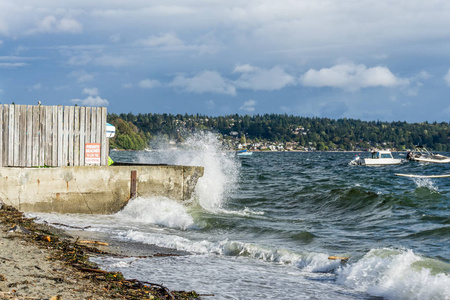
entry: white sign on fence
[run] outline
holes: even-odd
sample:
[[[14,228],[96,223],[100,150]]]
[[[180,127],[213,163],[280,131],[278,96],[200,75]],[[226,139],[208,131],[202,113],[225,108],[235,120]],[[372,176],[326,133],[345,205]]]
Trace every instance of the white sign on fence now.
[[[88,164],[96,164],[100,165],[101,151],[101,145],[98,143],[86,143],[85,146],[85,163]]]

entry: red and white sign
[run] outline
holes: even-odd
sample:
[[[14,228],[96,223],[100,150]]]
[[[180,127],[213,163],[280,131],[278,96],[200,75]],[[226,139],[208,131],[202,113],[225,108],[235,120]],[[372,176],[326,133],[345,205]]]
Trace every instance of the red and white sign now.
[[[101,146],[99,143],[86,143],[85,146],[85,163],[88,164],[96,164],[100,165],[101,151],[100,152]]]

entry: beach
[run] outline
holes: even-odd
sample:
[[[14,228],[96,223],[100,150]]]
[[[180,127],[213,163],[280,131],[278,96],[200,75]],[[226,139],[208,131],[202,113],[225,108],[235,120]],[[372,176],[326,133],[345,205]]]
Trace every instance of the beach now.
[[[155,255],[178,255],[170,253],[170,249],[164,249],[157,247],[138,247],[132,252],[133,245],[110,244],[103,241],[94,240],[86,234],[81,241],[79,236],[67,235],[64,231],[45,224],[37,224],[31,219],[24,217],[22,213],[9,206],[2,205],[0,212],[0,299],[147,299],[199,299],[195,292],[173,292],[158,284],[146,283],[134,280],[124,279],[121,273],[100,270],[94,263],[89,262],[89,257],[93,255],[112,256],[125,255],[144,255],[148,257]]]

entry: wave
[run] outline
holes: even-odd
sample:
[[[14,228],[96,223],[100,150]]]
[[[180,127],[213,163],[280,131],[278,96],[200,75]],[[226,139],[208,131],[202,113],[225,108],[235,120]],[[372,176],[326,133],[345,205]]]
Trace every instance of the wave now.
[[[307,252],[301,253],[286,249],[278,249],[253,243],[225,240],[214,242],[204,240],[200,241],[193,241],[181,237],[143,233],[130,230],[122,234],[122,239],[136,241],[190,252],[199,255],[212,254],[226,256],[244,257],[261,260],[271,263],[296,266],[303,271],[315,273],[335,273],[335,283],[375,296],[382,297],[389,299],[450,299],[450,265],[444,262],[414,254],[412,250],[401,250],[385,248],[381,249],[373,249],[359,259],[355,257],[350,259],[344,266],[340,260],[329,260],[327,253]]]
[[[394,198],[390,195],[376,193],[371,191],[367,191],[360,187],[351,187],[353,188],[333,189],[326,192],[319,193],[315,193],[302,201],[302,205],[306,202],[310,204],[310,208],[317,212],[317,214],[323,215],[338,216],[346,215],[349,218],[353,218],[367,214],[372,214],[390,210],[395,202]]]
[[[336,270],[337,276],[336,282],[361,292],[365,292],[371,295],[381,297],[388,299],[450,299],[450,265],[442,262],[427,258],[414,254],[412,250],[399,250],[384,248],[382,249],[373,249],[358,261],[343,267]]]
[[[198,241],[194,241],[175,235],[166,235],[129,230],[118,235],[123,240],[158,245],[156,246],[171,248],[192,253],[198,255],[211,254],[227,256],[244,257],[282,264],[294,265],[306,271],[315,272],[328,272],[335,269],[340,265],[340,261],[332,261],[328,260],[328,255],[321,253],[316,253],[310,252],[300,253],[285,249],[276,249],[269,246],[265,246],[254,243],[243,242],[239,241],[231,241],[227,239],[219,241],[213,242],[205,240]]]
[[[438,238],[443,238],[447,239],[450,235],[450,226],[445,226],[447,227],[442,227],[426,230],[420,231],[416,233],[406,236],[406,238],[415,239],[419,239],[428,240],[431,238],[435,239]]]
[[[114,215],[122,222],[137,222],[145,224],[153,224],[183,230],[196,227],[194,220],[190,214],[187,211],[185,206],[177,201],[162,197],[142,198],[139,197],[129,202],[122,210]]]

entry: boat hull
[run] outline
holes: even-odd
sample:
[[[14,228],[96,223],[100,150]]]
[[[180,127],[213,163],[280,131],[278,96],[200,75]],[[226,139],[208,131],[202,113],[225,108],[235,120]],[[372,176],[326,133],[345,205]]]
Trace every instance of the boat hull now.
[[[400,159],[379,159],[365,158],[360,160],[362,161],[361,164],[364,165],[370,165],[368,166],[374,165],[372,166],[379,165],[397,165],[402,163],[402,160]]]
[[[413,157],[415,158],[411,159],[413,161],[429,163],[450,163],[450,158],[437,159],[433,158],[423,157]]]

